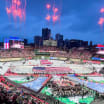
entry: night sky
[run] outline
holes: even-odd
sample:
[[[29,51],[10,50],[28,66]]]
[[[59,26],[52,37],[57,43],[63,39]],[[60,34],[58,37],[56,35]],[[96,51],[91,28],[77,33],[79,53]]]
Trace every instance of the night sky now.
[[[55,4],[59,9],[61,13],[60,20],[54,24],[51,22],[47,22],[45,19],[46,13],[47,15],[47,10],[45,7],[46,3],[50,3],[52,4],[54,0],[31,0],[27,0],[26,15],[26,20],[25,22],[21,22],[17,20],[17,22],[14,21],[12,17],[8,17],[5,7],[6,5],[5,0],[0,0],[0,41],[1,41],[5,38],[12,36],[23,38],[28,38],[29,40],[29,42],[33,42],[33,36],[42,34],[42,28],[48,27],[49,28],[52,30],[52,35],[54,38],[56,33],[60,33],[64,35],[64,39],[68,38],[69,39],[81,39],[91,41],[91,40],[95,43],[104,43],[104,26],[102,30],[98,23],[100,17],[104,17],[104,14],[101,14],[100,11],[101,8],[104,8],[104,0],[55,0],[56,1]]]

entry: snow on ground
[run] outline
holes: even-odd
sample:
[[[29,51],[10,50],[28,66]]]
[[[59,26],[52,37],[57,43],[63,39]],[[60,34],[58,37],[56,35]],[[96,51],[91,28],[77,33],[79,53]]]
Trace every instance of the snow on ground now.
[[[9,67],[5,65],[6,66],[1,65],[0,70],[0,74],[3,75],[6,73]]]

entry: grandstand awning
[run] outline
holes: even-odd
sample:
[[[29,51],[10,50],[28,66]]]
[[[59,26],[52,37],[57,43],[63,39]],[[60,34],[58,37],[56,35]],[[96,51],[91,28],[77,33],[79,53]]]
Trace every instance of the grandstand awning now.
[[[101,62],[99,61],[95,61],[83,60],[84,63],[88,63],[97,64],[101,64]]]
[[[98,48],[104,48],[104,45],[99,44],[95,47]]]

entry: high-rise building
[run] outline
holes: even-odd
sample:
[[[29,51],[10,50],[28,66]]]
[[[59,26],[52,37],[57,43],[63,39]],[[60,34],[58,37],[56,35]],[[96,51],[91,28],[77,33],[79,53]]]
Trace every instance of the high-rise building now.
[[[4,42],[0,42],[0,47],[3,46]]]
[[[59,34],[56,34],[57,47],[62,48],[64,46],[63,35]]]
[[[44,40],[43,43],[44,46],[51,46],[56,47],[57,45],[57,41],[53,40]]]
[[[26,39],[24,39],[24,45],[27,45],[28,44],[28,40]]]
[[[35,46],[42,46],[43,41],[42,43],[42,37],[40,36],[35,36],[34,39]]]
[[[88,41],[86,41],[75,39],[71,39],[70,42],[70,48],[77,47],[87,47],[88,45]]]
[[[47,28],[43,28],[42,31],[42,39],[45,40],[49,40],[51,36],[51,30]]]
[[[72,39],[70,41],[70,48],[77,47],[81,47],[82,40]]]
[[[83,41],[82,44],[83,47],[88,47],[88,41]]]
[[[93,45],[92,41],[90,41],[90,47],[94,46]]]
[[[69,39],[65,39],[64,43],[64,47],[69,49],[70,47],[70,40]]]
[[[63,42],[63,35],[59,34],[56,34],[56,40],[62,40]]]

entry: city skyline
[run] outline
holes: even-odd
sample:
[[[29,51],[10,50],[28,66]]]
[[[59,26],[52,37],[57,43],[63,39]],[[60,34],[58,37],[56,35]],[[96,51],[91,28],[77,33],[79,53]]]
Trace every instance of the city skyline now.
[[[45,17],[47,12],[45,8],[46,3],[51,3],[51,0],[41,1],[43,0],[27,0],[26,17],[26,21],[22,23],[18,22],[20,21],[14,22],[12,18],[8,17],[7,13],[6,15],[5,4],[5,0],[1,0],[0,7],[1,7],[0,10],[0,38],[0,42],[3,38],[13,36],[23,38],[28,38],[29,42],[33,42],[34,40],[33,36],[34,37],[36,35],[42,35],[42,28],[50,28],[52,31],[52,37],[56,37],[54,36],[58,33],[64,35],[64,39],[68,38],[69,39],[78,39],[87,41],[91,41],[91,40],[95,43],[104,43],[104,34],[103,36],[104,31],[102,30],[101,32],[101,29],[98,23],[100,16],[101,18],[100,9],[104,7],[104,2],[103,0],[97,1],[94,0],[90,1],[91,0],[84,1],[80,0],[77,2],[74,0],[69,0],[63,1],[61,0],[57,0],[56,5],[58,5],[62,1],[62,5],[61,12],[60,21],[54,24],[50,23],[47,23],[46,19],[45,21]]]

